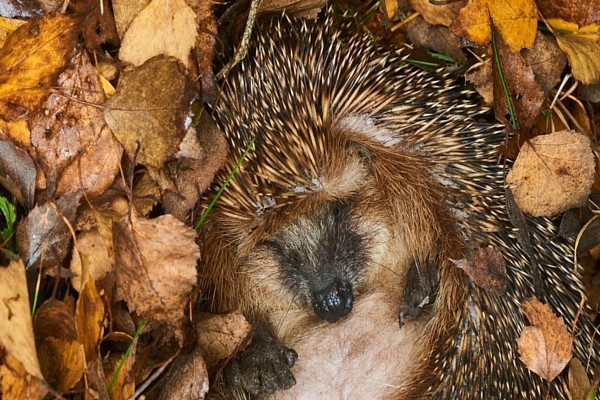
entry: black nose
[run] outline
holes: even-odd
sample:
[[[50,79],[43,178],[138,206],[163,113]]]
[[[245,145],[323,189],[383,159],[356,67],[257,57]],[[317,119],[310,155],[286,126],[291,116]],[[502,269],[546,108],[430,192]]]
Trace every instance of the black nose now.
[[[352,311],[353,303],[353,296],[352,287],[350,283],[346,281],[335,280],[333,284],[322,290],[313,294],[313,301],[312,305],[316,315],[320,318],[325,320],[331,323],[335,322]]]

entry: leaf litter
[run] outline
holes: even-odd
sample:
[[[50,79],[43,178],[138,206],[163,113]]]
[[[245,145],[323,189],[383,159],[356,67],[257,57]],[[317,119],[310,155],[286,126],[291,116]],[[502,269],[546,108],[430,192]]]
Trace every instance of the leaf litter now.
[[[0,249],[0,320],[0,377],[0,394],[7,399],[39,399],[49,392],[81,398],[126,399],[142,394],[163,398],[204,398],[209,387],[209,376],[214,377],[236,350],[244,346],[252,328],[240,313],[210,315],[199,313],[196,303],[203,301],[201,288],[196,288],[197,260],[201,256],[192,227],[198,219],[196,205],[227,155],[226,143],[202,102],[213,103],[218,96],[213,59],[230,39],[217,19],[235,11],[199,0],[84,1],[67,3],[66,13],[12,2],[0,12],[0,194],[17,205],[16,254]],[[514,158],[530,141],[539,164],[525,163],[524,173],[565,177],[544,198],[539,187],[533,188],[534,199],[564,199],[550,214],[581,203],[589,193],[589,179],[575,189],[571,178],[591,174],[589,143],[558,158],[552,150],[575,134],[597,138],[599,122],[592,119],[576,95],[593,97],[600,80],[598,49],[598,16],[591,4],[524,0],[469,0],[438,6],[422,0],[410,0],[401,5],[387,1],[384,13],[364,23],[373,31],[395,43],[405,35],[416,44],[453,57],[455,64],[470,66],[468,76],[509,129],[518,128],[504,155]],[[560,324],[551,314],[537,318],[538,305],[523,304],[533,326],[524,329],[519,349],[522,360],[545,379],[552,379],[571,357],[566,332],[558,339]],[[502,294],[505,268],[493,249],[485,249],[457,262],[477,285]],[[284,10],[290,15],[313,16],[325,6],[323,0],[265,0],[261,11]],[[569,128],[559,142],[539,143],[531,138]],[[514,189],[517,207],[534,214],[520,194]],[[587,156],[588,163],[581,167],[575,153]],[[586,92],[574,93],[577,85],[586,85]],[[467,39],[472,45],[466,53],[461,46]],[[583,381],[572,366],[573,380]],[[240,19],[232,18],[234,28],[240,29]],[[589,392],[589,383],[582,382],[582,392]]]

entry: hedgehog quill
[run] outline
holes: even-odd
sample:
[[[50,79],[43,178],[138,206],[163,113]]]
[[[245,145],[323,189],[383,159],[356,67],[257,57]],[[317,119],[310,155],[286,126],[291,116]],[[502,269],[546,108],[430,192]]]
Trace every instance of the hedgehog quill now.
[[[230,144],[228,163],[216,181],[221,184],[254,137],[255,146],[205,220],[201,232],[203,246],[199,285],[211,311],[223,312],[240,309],[256,327],[251,344],[230,361],[223,372],[224,384],[212,395],[227,398],[318,399],[459,399],[568,398],[565,372],[549,385],[524,367],[516,348],[517,338],[526,321],[519,303],[534,295],[533,274],[527,254],[507,216],[503,182],[504,170],[497,153],[506,136],[500,125],[486,122],[473,92],[458,86],[450,75],[429,73],[408,63],[405,49],[388,50],[360,35],[350,34],[331,21],[300,22],[279,18],[258,26],[248,56],[228,77],[214,111],[217,120]],[[573,244],[556,237],[557,227],[546,218],[528,219],[530,238],[542,279],[540,297],[572,327],[583,292],[582,285],[570,262]],[[493,294],[475,286],[452,262],[488,245],[500,250],[507,265],[507,293]],[[575,327],[574,355],[592,370],[597,362],[592,323],[582,314]]]

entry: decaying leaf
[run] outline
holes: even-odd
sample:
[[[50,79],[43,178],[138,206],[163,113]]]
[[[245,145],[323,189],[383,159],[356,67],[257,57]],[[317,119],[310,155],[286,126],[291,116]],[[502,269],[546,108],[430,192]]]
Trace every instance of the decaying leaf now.
[[[507,176],[506,183],[511,185],[515,200],[523,212],[536,216],[553,216],[573,207],[580,205],[586,201],[594,180],[595,162],[589,138],[574,131],[563,131],[545,135],[538,136],[523,144],[512,169]]]
[[[96,281],[103,278],[106,274],[113,270],[114,262],[114,257],[112,245],[112,229],[110,232],[109,245],[98,229],[93,229],[87,232],[82,232],[77,235],[77,249],[73,253],[70,265],[70,269],[72,274],[71,283],[76,290],[81,290],[85,280],[90,279]],[[88,278],[83,277],[87,274]]]
[[[518,340],[518,349],[521,359],[529,369],[547,381],[551,381],[558,376],[571,359],[573,347],[572,339],[562,318],[555,316],[549,306],[541,303],[536,298],[531,298],[524,301],[522,305],[523,312],[532,325],[524,327]]]
[[[461,8],[462,8],[467,4],[466,0],[455,1],[442,4],[433,4],[428,0],[410,0],[411,5],[424,19],[428,24],[435,25],[442,25],[448,27],[455,21]]]
[[[117,291],[118,296],[126,301],[130,309],[134,310],[145,318],[161,321],[173,321],[183,316],[183,312],[193,286],[196,282],[196,265],[200,250],[195,242],[195,231],[170,215],[164,215],[154,219],[139,219],[133,216],[130,224],[122,221],[114,226],[113,233],[115,244],[116,261]]]
[[[534,74],[536,82],[538,82],[546,95],[559,83],[567,61],[566,57],[552,37],[538,32],[533,49],[524,49],[522,52],[523,57],[528,66],[530,66]]]
[[[532,47],[535,39],[537,28],[537,10],[534,0],[469,0],[468,4],[460,10],[458,18],[452,26],[453,32],[483,46],[491,41],[491,26],[494,25],[508,46],[511,52],[516,53],[524,47]]]
[[[541,13],[546,19],[561,18],[567,21],[571,21],[582,26],[599,22],[600,20],[600,3],[596,0],[535,0]]]
[[[496,118],[510,126],[510,112],[503,82],[505,83],[515,113],[519,131],[523,132],[532,127],[539,116],[544,99],[544,93],[540,85],[536,80],[532,69],[520,54],[511,52],[502,38],[496,35],[497,47],[502,73],[502,77],[496,63],[492,71],[494,94],[494,107]]]
[[[188,66],[190,52],[196,41],[197,29],[196,15],[184,0],[152,0],[131,22],[123,37],[119,54],[120,60],[131,63],[136,66],[141,65],[148,60],[159,55],[176,57],[183,65]]]
[[[197,348],[190,353],[177,357],[161,381],[161,385],[156,385],[154,394],[148,397],[164,400],[177,400],[181,399],[194,400],[201,400],[205,398],[208,393],[209,385],[208,374],[201,349]]]
[[[34,18],[14,31],[8,38],[0,51],[0,117],[9,120],[25,117],[38,108],[44,98],[53,85],[61,70],[65,68],[68,55],[75,47],[78,30],[78,22],[72,17],[64,14],[48,15]]]
[[[34,162],[26,151],[16,146],[9,141],[0,139],[0,184],[14,196],[18,202],[22,204],[28,209],[33,206],[36,177],[36,170]]]
[[[462,269],[469,277],[473,283],[482,288],[500,294],[504,292],[507,282],[506,269],[502,254],[497,248],[491,247],[487,247],[471,252],[466,259],[458,260],[452,260],[456,266]]]
[[[193,94],[191,82],[180,70],[178,63],[172,58],[157,57],[150,60],[130,73],[122,77],[116,94],[108,100],[104,111],[107,123],[130,156],[134,155],[139,144],[139,151],[137,161],[142,164],[160,168],[166,159],[174,154],[185,133],[184,126]]]
[[[36,346],[42,371],[47,381],[56,391],[63,392],[71,388],[82,378],[85,364],[85,359],[83,345],[78,341],[75,319],[72,311],[66,303],[54,299],[50,299],[40,306],[35,315],[34,322],[34,328],[36,340]]]
[[[22,261],[6,250],[0,249],[0,308],[0,355],[4,353],[7,357],[0,357],[0,381],[2,392],[6,395],[10,393],[17,395],[14,399],[21,398],[18,394],[26,393],[29,380],[32,380],[32,389],[43,396],[45,392],[40,390],[39,383],[44,381],[38,360],[34,337],[25,270]],[[20,371],[15,376],[15,371]]]
[[[199,314],[196,320],[196,330],[198,337],[198,345],[203,351],[206,364],[209,368],[214,367],[219,361],[226,360],[233,356],[237,350],[241,347],[253,328],[244,317],[241,312],[237,311],[231,313],[222,315],[208,314]]]
[[[104,119],[103,113],[100,108],[93,105],[104,103],[104,97],[95,70],[83,52],[74,59],[75,65],[60,75],[59,84],[62,94],[52,94],[44,104],[45,111],[32,120],[31,141],[39,162],[43,168],[46,180],[46,195],[59,197],[82,189],[88,196],[94,197],[100,194],[110,186],[119,169],[123,148],[113,136]]]
[[[81,193],[76,193],[62,197],[55,204],[47,203],[35,206],[25,219],[21,220],[17,227],[16,236],[19,253],[25,260],[28,268],[39,262],[42,269],[60,266],[62,261],[69,252],[69,246],[71,239],[70,232],[63,217],[72,223],[81,197]],[[60,216],[55,207],[60,210]]]

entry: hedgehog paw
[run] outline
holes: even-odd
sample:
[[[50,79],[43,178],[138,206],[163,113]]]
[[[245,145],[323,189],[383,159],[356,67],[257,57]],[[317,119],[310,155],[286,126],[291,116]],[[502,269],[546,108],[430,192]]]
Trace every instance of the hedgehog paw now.
[[[247,349],[239,353],[228,363],[223,372],[226,382],[237,389],[241,389],[252,396],[256,396],[273,393],[278,390],[291,388],[296,382],[291,370],[297,359],[297,353],[292,349],[284,347],[271,336],[265,327],[259,327],[256,332],[250,345]]]

